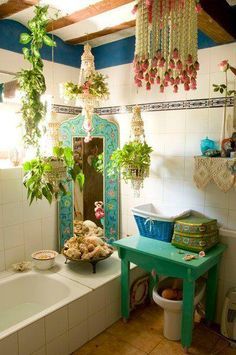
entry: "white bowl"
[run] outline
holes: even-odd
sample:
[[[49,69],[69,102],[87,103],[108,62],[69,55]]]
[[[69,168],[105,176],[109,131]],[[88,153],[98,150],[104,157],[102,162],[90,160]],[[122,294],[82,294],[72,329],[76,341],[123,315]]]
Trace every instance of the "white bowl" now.
[[[53,267],[55,263],[55,258],[58,254],[56,251],[52,250],[40,250],[35,252],[30,256],[32,256],[33,262],[35,267],[40,270],[47,270]]]

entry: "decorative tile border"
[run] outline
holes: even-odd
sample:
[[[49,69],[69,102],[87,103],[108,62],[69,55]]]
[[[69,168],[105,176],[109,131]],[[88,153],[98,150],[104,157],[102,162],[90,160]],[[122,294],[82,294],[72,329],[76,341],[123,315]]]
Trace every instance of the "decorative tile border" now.
[[[166,111],[175,110],[211,108],[223,107],[225,102],[225,98],[220,97],[218,98],[211,98],[186,100],[176,101],[171,101],[159,102],[140,104],[141,110],[143,112]],[[125,105],[121,106],[115,106],[96,108],[95,112],[100,115],[109,115],[120,114],[131,113],[133,108],[136,105]],[[61,105],[54,105],[53,108],[55,112],[62,114],[69,114],[76,115],[80,114],[82,110],[81,107],[77,107]],[[233,106],[234,98],[235,97],[227,98],[227,106]]]

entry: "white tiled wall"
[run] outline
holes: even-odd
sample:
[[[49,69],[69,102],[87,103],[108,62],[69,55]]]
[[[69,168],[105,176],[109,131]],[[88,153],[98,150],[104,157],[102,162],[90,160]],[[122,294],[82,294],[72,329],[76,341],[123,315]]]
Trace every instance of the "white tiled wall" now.
[[[206,137],[219,141],[223,112],[223,108],[199,109],[153,112],[143,112],[143,116],[147,141],[153,148],[150,177],[144,181],[144,188],[139,199],[133,198],[131,188],[122,183],[121,189],[122,207],[121,211],[122,217],[122,235],[131,234],[136,232],[130,208],[143,202],[156,202],[160,208],[168,213],[174,213],[178,210],[193,208],[212,217],[216,217],[224,227],[236,229],[236,206],[235,202],[236,192],[232,190],[225,194],[214,185],[210,185],[203,191],[197,189],[192,181],[193,169],[193,156],[200,154],[200,140]],[[174,95],[171,88],[167,88],[164,94],[159,93],[156,86],[151,91],[147,91],[143,88],[137,90],[133,83],[133,75],[132,64],[127,64],[101,70],[104,74],[108,74],[111,95],[106,105],[122,105],[134,103],[160,102],[164,101],[214,97],[221,94],[213,92],[212,83],[220,84],[224,82],[224,74],[219,69],[218,63],[224,59],[229,59],[231,65],[236,66],[236,43],[199,50],[200,70],[198,76],[198,90],[188,92],[182,91]],[[131,116],[130,114],[120,114],[114,116],[120,126],[120,141],[122,146],[129,138],[129,129],[127,129]],[[235,88],[235,76],[229,71],[229,86]],[[228,112],[232,113],[232,108],[228,108]]]
[[[24,260],[29,260],[33,251],[41,249],[57,249],[57,206],[55,202],[50,206],[47,201],[34,202],[30,207],[26,197],[26,190],[22,183],[23,172],[21,168],[12,168],[10,169],[0,169],[0,271],[10,268],[13,263]]]
[[[193,182],[193,156],[201,154],[200,149],[200,140],[207,136],[211,139],[219,140],[224,108],[205,108],[188,110],[153,112],[143,112],[142,116],[144,120],[147,144],[148,142],[153,148],[150,177],[144,181],[144,188],[139,199],[133,197],[133,192],[129,186],[121,182],[121,203],[122,235],[133,235],[137,230],[130,208],[143,203],[153,203],[168,215],[187,209],[194,209],[218,220],[226,228],[236,230],[236,192],[233,188],[227,193],[221,192],[215,185],[211,184],[203,191],[197,189]],[[177,100],[205,98],[221,96],[213,91],[212,84],[219,84],[224,82],[224,74],[219,70],[218,63],[227,58],[232,66],[236,66],[236,43],[232,44],[199,50],[200,71],[198,77],[198,90],[186,92],[181,89],[178,94],[173,94],[171,88],[167,89],[164,94],[159,93],[156,86],[150,92],[142,88],[137,90],[133,84],[133,76],[132,63],[102,70],[104,74],[108,74],[111,94],[110,100],[106,105],[120,105]],[[236,269],[236,259],[232,253],[236,250],[236,236],[233,234],[222,239],[229,247],[222,264],[221,271],[218,308],[218,320],[224,296],[229,286],[236,286],[236,276],[230,270]],[[120,137],[121,147],[129,138],[129,131],[128,126],[131,116],[130,114],[114,115],[120,126]],[[235,89],[235,76],[229,72],[229,86]],[[228,112],[232,113],[232,108],[228,108]]]

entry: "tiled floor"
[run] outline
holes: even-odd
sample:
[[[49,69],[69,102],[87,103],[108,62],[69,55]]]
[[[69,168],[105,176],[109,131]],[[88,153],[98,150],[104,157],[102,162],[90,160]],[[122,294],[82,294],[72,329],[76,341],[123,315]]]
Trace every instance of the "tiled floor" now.
[[[139,309],[132,313],[130,321],[126,324],[119,320],[105,331],[87,343],[72,355],[143,355],[147,354],[156,355],[175,355],[184,354],[180,342],[175,342],[169,341],[163,337],[162,331],[163,327],[163,314],[162,309],[155,305],[151,305],[144,308]],[[195,355],[236,355],[236,350],[229,347],[227,342],[219,336],[202,325],[197,324],[194,330],[193,343],[189,353]]]

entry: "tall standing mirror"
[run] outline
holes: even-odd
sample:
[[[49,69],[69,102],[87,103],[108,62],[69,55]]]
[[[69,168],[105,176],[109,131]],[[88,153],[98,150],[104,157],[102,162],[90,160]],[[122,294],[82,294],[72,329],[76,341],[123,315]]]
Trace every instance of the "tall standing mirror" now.
[[[109,120],[104,119],[97,115],[93,115],[92,122],[92,140],[86,143],[85,139],[86,133],[83,128],[83,123],[84,119],[83,114],[79,116],[62,123],[60,128],[60,132],[64,146],[68,146],[73,148],[74,156],[76,162],[82,169],[85,176],[85,182],[82,190],[80,190],[78,183],[68,182],[68,194],[62,198],[59,204],[60,247],[63,247],[65,241],[73,236],[74,226],[75,221],[91,220],[104,229],[104,236],[107,242],[110,243],[119,238],[119,195],[118,176],[109,177],[107,173],[107,165],[113,152],[118,146],[118,129],[117,124]],[[105,216],[100,220],[96,219],[94,210],[96,201],[103,201]]]

